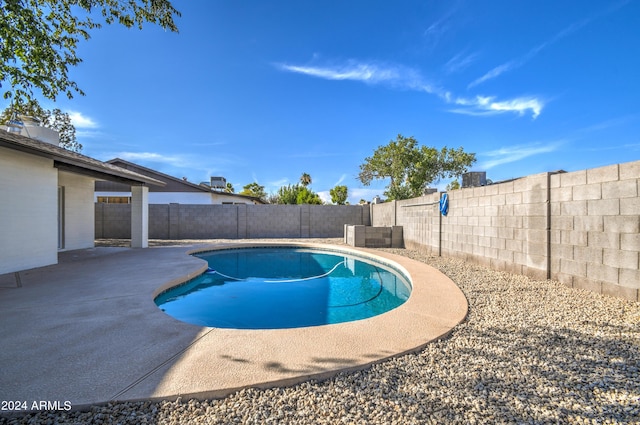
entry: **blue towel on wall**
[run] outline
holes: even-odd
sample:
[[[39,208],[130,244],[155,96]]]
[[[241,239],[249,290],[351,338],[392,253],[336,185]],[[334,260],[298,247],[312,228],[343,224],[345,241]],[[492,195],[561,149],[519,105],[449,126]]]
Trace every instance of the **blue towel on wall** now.
[[[444,192],[440,200],[440,211],[442,215],[446,216],[448,212],[449,207],[448,202],[448,194]]]

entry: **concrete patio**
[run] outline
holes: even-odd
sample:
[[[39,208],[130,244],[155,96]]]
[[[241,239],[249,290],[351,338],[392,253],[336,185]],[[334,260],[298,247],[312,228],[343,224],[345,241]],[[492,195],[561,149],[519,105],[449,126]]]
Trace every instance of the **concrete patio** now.
[[[88,405],[117,400],[173,399],[179,396],[201,398],[222,396],[248,386],[267,387],[329,377],[341,371],[360,369],[389,357],[419,349],[429,342],[445,335],[467,315],[467,300],[450,279],[423,263],[388,253],[359,249],[397,262],[411,275],[414,287],[410,300],[395,310],[370,319],[336,325],[280,330],[237,330],[200,327],[177,321],[160,311],[152,301],[159,288],[175,285],[201,273],[208,267],[203,260],[187,255],[202,245],[183,245],[142,249],[103,247],[60,253],[59,264],[0,276],[0,362],[0,400],[6,400],[70,402],[74,409]]]

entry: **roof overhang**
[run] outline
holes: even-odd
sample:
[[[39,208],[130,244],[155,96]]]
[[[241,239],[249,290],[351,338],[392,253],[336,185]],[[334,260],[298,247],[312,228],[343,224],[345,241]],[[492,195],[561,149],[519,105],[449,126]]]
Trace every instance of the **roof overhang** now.
[[[165,182],[110,164],[95,159],[84,155],[61,148],[52,144],[43,142],[18,135],[6,132],[0,130],[0,146],[33,155],[50,159],[54,161],[54,166],[62,171],[83,175],[103,180],[115,181],[132,185],[148,185],[165,186]]]

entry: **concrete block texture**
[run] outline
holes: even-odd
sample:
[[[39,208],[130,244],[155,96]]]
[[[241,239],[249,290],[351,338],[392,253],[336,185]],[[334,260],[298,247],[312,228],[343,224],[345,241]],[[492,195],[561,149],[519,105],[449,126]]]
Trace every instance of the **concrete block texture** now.
[[[573,187],[558,187],[551,189],[550,198],[555,202],[567,202],[573,200]]]
[[[622,286],[630,288],[640,288],[640,271],[636,269],[635,270],[631,269],[620,269],[619,274],[619,281],[618,283]]]
[[[568,187],[587,184],[587,174],[586,170],[577,171],[573,172],[558,174],[560,178],[560,187]]]
[[[560,215],[569,216],[583,216],[587,215],[587,203],[585,200],[578,201],[560,202]]]
[[[520,272],[530,274],[542,270],[568,286],[593,290],[633,300],[636,292],[629,295],[628,286],[637,284],[640,252],[640,160],[632,163],[615,165],[595,169],[549,175],[545,173],[526,177],[510,182],[508,187],[498,184],[497,194],[504,195],[504,205],[493,188],[478,188],[453,191],[460,202],[450,204],[450,216],[465,218],[442,227],[439,241],[443,255],[449,255],[483,264],[489,259],[492,267],[505,269],[507,262]],[[401,219],[397,223],[404,225],[405,235],[412,233],[412,224]],[[433,250],[434,239],[430,238],[428,243]],[[412,240],[412,244],[420,245],[420,241]]]
[[[629,233],[636,234],[640,232],[640,216],[636,215],[620,216],[607,216],[603,218],[604,222],[604,231],[612,233]]]
[[[237,216],[236,220],[237,228],[237,237],[242,239],[247,237],[247,219],[248,221],[247,205],[237,205],[236,208]]]
[[[640,197],[636,197],[634,198],[623,198],[619,200],[620,204],[620,214],[626,216],[638,216],[640,213]]]
[[[584,185],[574,186],[572,190],[573,192],[572,196],[573,200],[577,201],[584,200],[596,200],[602,198],[602,187],[599,183],[597,184],[590,184]]]
[[[376,227],[360,225],[344,225],[344,239],[347,244],[357,247],[380,248],[400,248],[404,246],[402,239],[402,226]]]
[[[548,196],[546,185],[543,186],[537,186],[528,191],[523,193],[523,201],[528,204],[535,203],[546,203]]]
[[[587,183],[599,183],[619,180],[619,164],[607,166],[586,170],[587,176]]]
[[[560,259],[560,272],[571,275],[577,277],[586,277],[587,273],[587,267],[585,262],[581,261],[576,261],[564,259]]]
[[[601,231],[589,231],[587,234],[587,243],[589,247],[596,248],[621,249],[621,239],[624,235],[617,233],[612,233]],[[639,251],[638,247],[633,248],[637,251]]]
[[[638,197],[638,182],[637,178],[633,178],[633,179],[609,182],[602,183],[602,199],[610,199],[631,198]]]
[[[603,251],[603,258],[602,263],[609,266],[614,267],[627,269],[638,270],[639,266],[639,253],[636,251],[625,251],[613,249],[609,249],[605,248]]]
[[[573,249],[573,260],[578,261],[582,261],[588,264],[603,264],[603,248],[594,247],[574,246]]]
[[[561,231],[561,244],[573,246],[588,246],[588,232],[584,231]]]
[[[604,220],[602,215],[595,215],[591,216],[579,216],[573,217],[573,230],[582,231],[604,231]],[[565,217],[552,217],[552,223],[557,220],[561,220]]]
[[[401,248],[404,246],[403,235],[403,227],[401,226],[393,226],[391,230],[392,230],[391,235],[391,247],[394,248]]]
[[[149,204],[149,238],[156,239],[171,239],[171,232],[177,233],[177,229],[172,229],[171,222],[171,204]]]
[[[600,199],[598,200],[591,200],[587,201],[587,214],[590,216],[615,216],[620,214],[620,199]]]
[[[640,178],[640,161],[631,162],[627,163],[619,164],[619,174],[620,180],[634,179],[636,180]]]
[[[566,230],[574,230],[574,216],[558,216],[560,215],[552,217],[554,218],[551,221],[551,229]]]
[[[550,249],[551,256],[552,260],[558,260],[563,259],[574,260],[574,247],[569,245],[557,244],[551,244]]]
[[[357,247],[365,247],[366,238],[365,229],[365,225],[345,225],[344,229],[345,233],[345,243],[352,246]]]
[[[626,233],[628,234],[620,234],[620,244],[619,246],[621,250],[629,251],[633,251],[640,252],[640,234],[632,234]],[[612,246],[609,248],[619,248],[616,246]]]
[[[327,237],[343,237],[343,224],[361,224],[369,219],[369,206],[294,205],[221,205],[154,204],[149,206],[149,237],[157,239],[195,239],[234,238]],[[95,235],[99,238],[131,238],[131,204],[96,204],[95,213]]]
[[[595,281],[600,281],[615,284],[619,284],[619,268],[607,266],[600,263],[588,263],[587,266],[587,277]]]
[[[131,238],[131,204],[101,204],[96,209],[96,214],[101,214],[101,217],[97,218],[95,227],[97,233],[99,226],[102,233],[99,237],[106,238]]]

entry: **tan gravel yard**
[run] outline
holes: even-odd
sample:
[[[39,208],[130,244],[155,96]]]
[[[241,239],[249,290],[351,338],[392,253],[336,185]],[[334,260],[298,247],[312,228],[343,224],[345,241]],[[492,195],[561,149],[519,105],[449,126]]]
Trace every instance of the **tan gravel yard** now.
[[[430,257],[413,250],[393,249],[388,251],[422,261],[442,271],[462,289],[469,301],[469,316],[447,339],[430,344],[421,352],[398,357],[358,372],[342,374],[323,382],[308,382],[291,387],[262,390],[246,389],[222,399],[195,401],[120,403],[94,407],[88,412],[47,412],[16,418],[0,418],[0,423],[110,423],[131,424],[152,423],[165,424],[292,423],[359,423],[364,424],[465,423],[640,423],[640,304],[569,288],[552,281],[533,281],[525,277],[494,271],[453,259]],[[151,241],[152,245],[178,243],[174,241]],[[340,240],[331,239],[326,242],[341,244]],[[113,245],[120,241],[101,241]]]

